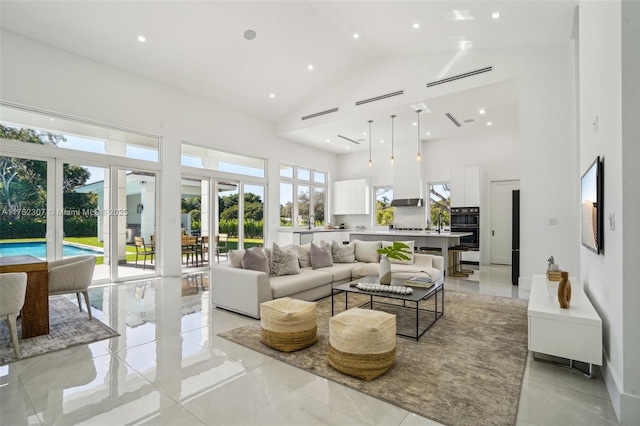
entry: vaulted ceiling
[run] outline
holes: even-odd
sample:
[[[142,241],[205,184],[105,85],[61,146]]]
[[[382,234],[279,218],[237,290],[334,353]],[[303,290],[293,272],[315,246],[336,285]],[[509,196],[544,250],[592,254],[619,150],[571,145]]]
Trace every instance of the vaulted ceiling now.
[[[525,46],[568,41],[572,36],[576,1],[260,1],[3,1],[0,5],[2,29],[108,65],[215,101],[275,123],[297,112],[303,113],[307,104],[345,77],[372,64],[389,58],[458,50]],[[493,99],[492,114],[502,112],[511,122],[517,95],[514,86],[507,83],[478,89],[461,96],[451,96],[429,102],[430,112],[457,111],[457,120],[477,119],[477,105],[482,105],[482,99]],[[368,141],[362,119],[293,131],[285,137],[337,153],[344,152],[344,144],[318,145],[318,141],[340,134],[356,141]],[[398,125],[408,129],[415,120],[408,113]],[[378,117],[387,117],[394,112],[381,108]],[[356,149],[364,149],[365,144],[346,141]],[[429,114],[423,115],[424,126],[428,126]],[[379,93],[386,93],[382,84]],[[442,126],[451,126],[445,119]]]

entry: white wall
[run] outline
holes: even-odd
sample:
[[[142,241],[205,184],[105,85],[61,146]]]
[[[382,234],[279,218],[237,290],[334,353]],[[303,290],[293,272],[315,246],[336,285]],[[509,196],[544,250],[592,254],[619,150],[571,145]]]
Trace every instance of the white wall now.
[[[582,174],[597,155],[603,157],[605,168],[604,208],[605,214],[604,255],[598,255],[580,247],[580,280],[603,321],[604,375],[614,408],[622,424],[636,424],[640,414],[640,369],[637,362],[640,357],[640,312],[637,307],[640,295],[637,282],[640,271],[638,266],[640,231],[637,218],[640,205],[640,176],[636,162],[640,156],[638,121],[640,114],[638,81],[639,72],[638,47],[640,21],[640,8],[636,2],[596,2],[586,1],[580,3],[579,40],[580,104],[580,170]],[[615,230],[609,226],[608,217],[615,214]],[[594,126],[597,117],[598,126]]]
[[[268,181],[279,182],[279,162],[308,165],[335,175],[337,159],[335,155],[309,148],[274,136],[272,124],[194,95],[70,54],[4,31],[1,35],[0,99],[22,105],[157,135],[162,138],[162,157],[163,171],[159,182],[161,194],[159,228],[165,231],[162,249],[163,275],[174,275],[180,273],[180,173],[181,141],[188,141],[221,150],[269,159]],[[268,187],[268,230],[267,243],[276,240],[279,217],[279,187],[275,184]]]

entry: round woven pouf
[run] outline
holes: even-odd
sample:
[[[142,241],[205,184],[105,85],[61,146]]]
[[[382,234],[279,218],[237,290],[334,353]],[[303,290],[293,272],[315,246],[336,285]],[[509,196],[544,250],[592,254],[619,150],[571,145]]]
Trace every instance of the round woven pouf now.
[[[380,311],[354,308],[343,312],[330,318],[329,329],[328,362],[330,366],[343,373],[363,380],[370,381],[381,375],[389,369],[395,361],[396,345],[396,319],[395,315]]]
[[[290,352],[302,349],[312,345],[317,341],[316,303],[285,297],[262,303],[260,307],[261,325],[262,330],[261,337],[261,342],[270,347],[283,352]]]

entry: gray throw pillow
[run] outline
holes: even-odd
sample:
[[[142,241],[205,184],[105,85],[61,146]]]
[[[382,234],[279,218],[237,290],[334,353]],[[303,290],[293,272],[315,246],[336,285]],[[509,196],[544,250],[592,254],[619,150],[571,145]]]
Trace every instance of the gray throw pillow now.
[[[289,275],[300,274],[300,268],[297,253],[292,253],[280,248],[275,242],[273,244],[271,263],[271,274],[275,276]]]
[[[321,242],[319,246],[312,242],[310,248],[310,256],[312,269],[317,269],[319,268],[333,266],[332,252],[329,243],[322,243]]]
[[[265,253],[261,247],[254,247],[245,251],[242,260],[242,268],[252,270],[265,272],[265,273],[269,274],[269,266],[267,258]]]
[[[351,263],[355,262],[355,243],[350,243],[346,245],[341,244],[334,240],[332,242],[331,248],[333,260],[334,263]]]

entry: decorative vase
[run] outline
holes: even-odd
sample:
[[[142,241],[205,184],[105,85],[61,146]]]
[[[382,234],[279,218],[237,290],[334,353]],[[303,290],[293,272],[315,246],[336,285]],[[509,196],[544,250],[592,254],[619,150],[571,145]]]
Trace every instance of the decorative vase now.
[[[380,260],[379,271],[379,280],[380,284],[389,285],[391,282],[391,269],[390,262],[387,255],[382,255]]]
[[[568,278],[568,272],[562,271],[561,274],[561,278],[558,285],[558,299],[560,307],[564,309],[568,309],[570,305],[571,295],[571,284]]]

